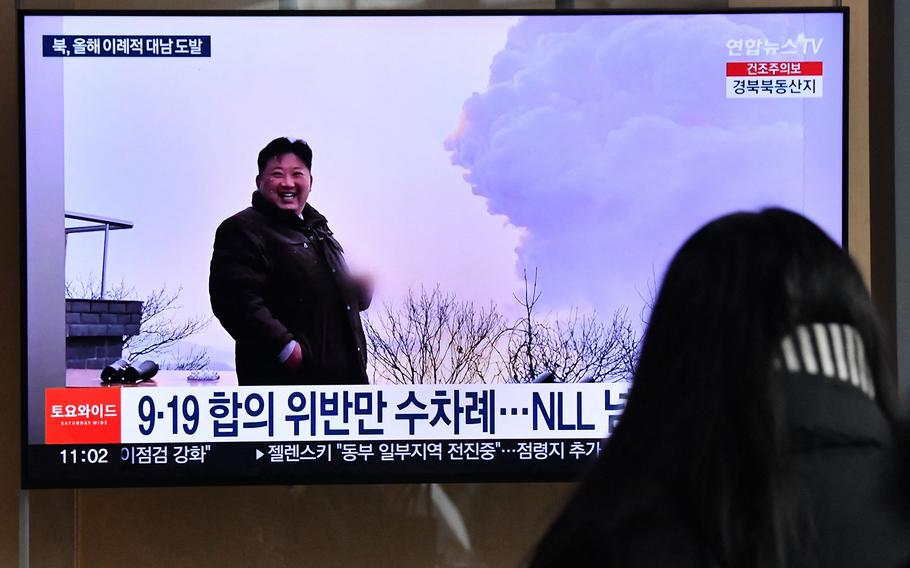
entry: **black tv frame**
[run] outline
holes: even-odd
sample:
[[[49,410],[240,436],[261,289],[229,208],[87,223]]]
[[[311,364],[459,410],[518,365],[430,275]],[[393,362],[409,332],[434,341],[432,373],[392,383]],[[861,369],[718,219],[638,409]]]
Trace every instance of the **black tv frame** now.
[[[706,15],[839,13],[843,15],[842,156],[842,247],[847,248],[849,241],[849,129],[849,51],[850,13],[848,7],[752,8],[718,10],[674,9],[646,10],[626,9],[612,10],[558,9],[420,10],[395,9],[391,10],[64,10],[17,9],[18,50],[19,158],[20,309],[21,483],[23,489],[146,487],[254,485],[409,483],[418,482],[460,483],[469,482],[562,482],[577,479],[584,467],[568,473],[563,468],[534,470],[524,465],[482,475],[459,471],[450,465],[445,471],[408,472],[370,477],[354,472],[338,472],[336,463],[325,472],[308,472],[305,478],[293,473],[275,473],[264,479],[242,472],[241,460],[233,461],[244,449],[230,449],[231,455],[216,473],[205,472],[198,476],[175,478],[172,470],[151,468],[128,479],[95,478],[91,468],[82,467],[71,476],[39,474],[43,469],[55,467],[46,456],[39,456],[30,450],[47,444],[28,444],[28,331],[26,194],[24,36],[25,19],[30,16],[190,17],[416,17],[604,15]],[[106,447],[112,455],[121,445]],[[53,449],[71,451],[72,446],[60,446]],[[241,442],[226,442],[223,444],[245,444]]]

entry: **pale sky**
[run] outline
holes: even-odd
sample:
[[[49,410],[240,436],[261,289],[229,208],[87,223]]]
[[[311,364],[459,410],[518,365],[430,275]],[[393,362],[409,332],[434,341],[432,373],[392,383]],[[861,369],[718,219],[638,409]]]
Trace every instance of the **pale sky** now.
[[[409,288],[439,286],[463,299],[514,311],[521,267],[540,268],[545,306],[556,311],[576,306],[606,314],[623,305],[637,317],[645,293],[684,238],[712,216],[731,210],[782,204],[807,214],[840,240],[841,125],[839,24],[830,14],[814,19],[807,16],[669,17],[660,19],[571,17],[564,18],[470,17],[216,17],[196,18],[66,17],[64,34],[211,34],[212,58],[70,58],[64,62],[66,209],[132,221],[136,228],[111,234],[108,281],[135,286],[140,296],[155,287],[182,288],[183,314],[210,314],[207,279],[214,230],[222,220],[249,205],[258,151],[272,138],[284,135],[306,139],[314,149],[312,205],[326,215],[352,266],[372,272],[378,280],[376,304],[399,301]],[[784,38],[801,34],[825,37],[825,98],[811,101],[732,101],[724,98],[724,67],[730,37]],[[67,279],[100,274],[101,237],[73,235],[67,247]],[[215,320],[194,342],[232,353],[233,342]]]
[[[212,35],[212,59],[109,59],[66,61],[67,209],[132,220],[136,228],[113,234],[109,256],[110,281],[123,280],[138,287],[183,286],[182,302],[188,312],[210,313],[206,280],[214,230],[223,219],[247,206],[254,187],[256,153],[272,138],[283,135],[305,138],[314,147],[312,204],[326,216],[347,253],[349,265],[371,271],[377,278],[377,302],[397,299],[408,286],[441,284],[465,299],[509,301],[516,285],[514,250],[522,233],[501,216],[488,215],[482,198],[473,196],[443,147],[443,141],[457,125],[462,101],[486,86],[489,62],[504,45],[506,33],[516,18],[474,18],[467,38],[463,21],[416,18],[383,19],[383,27],[366,18],[261,18],[258,22],[229,18],[168,22],[136,29],[111,20],[66,25],[66,33],[191,33]],[[100,264],[100,239],[81,235],[69,239],[68,277]],[[233,342],[216,321],[195,341],[231,351]]]

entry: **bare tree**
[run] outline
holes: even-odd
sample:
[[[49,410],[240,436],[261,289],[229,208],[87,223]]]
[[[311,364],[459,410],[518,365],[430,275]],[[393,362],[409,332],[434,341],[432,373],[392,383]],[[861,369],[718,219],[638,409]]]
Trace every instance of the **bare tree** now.
[[[524,293],[523,298],[514,293],[513,297],[523,307],[525,315],[512,326],[506,338],[504,365],[500,364],[498,375],[505,375],[509,382],[530,382],[543,371],[539,358],[542,342],[541,335],[546,333],[546,329],[535,319],[535,309],[541,295],[537,288],[538,271],[535,269],[533,281],[529,287],[527,270],[524,271]]]
[[[375,377],[388,382],[403,384],[447,384],[481,382],[486,381],[496,343],[505,331],[504,320],[493,304],[484,309],[477,309],[472,302],[458,302],[453,294],[443,294],[437,285],[430,293],[422,288],[419,294],[410,291],[402,306],[384,305],[382,314],[377,318],[365,317],[365,329],[370,349],[370,362]]]
[[[195,370],[205,368],[211,361],[205,349],[192,348],[187,354],[172,351],[178,343],[205,329],[212,318],[196,315],[183,319],[176,317],[175,312],[181,308],[178,302],[183,287],[173,291],[168,291],[165,284],[160,287],[151,291],[142,302],[143,306],[139,334],[125,337],[123,347],[127,360],[134,361],[141,357],[164,356],[170,359],[162,367],[180,370]],[[66,297],[72,299],[100,299],[100,286],[92,276],[85,280],[78,280],[64,284]],[[104,300],[124,300],[135,299],[137,295],[134,287],[127,287],[122,280],[119,284],[104,292]]]
[[[93,275],[89,275],[87,279],[78,278],[75,280],[69,280],[64,283],[65,299],[85,299],[96,300],[101,299],[100,284]],[[136,293],[134,287],[127,287],[121,279],[120,283],[105,292],[104,299],[109,300],[124,300],[135,299]]]
[[[124,350],[129,351],[128,360],[132,360],[155,353],[159,353],[179,342],[203,330],[210,323],[211,317],[192,316],[186,319],[177,319],[173,314],[181,307],[177,302],[183,288],[178,288],[177,292],[168,292],[166,287],[162,287],[151,291],[143,302],[143,307],[140,325],[140,334],[128,337],[124,341]]]
[[[596,312],[587,315],[574,308],[561,317],[541,317],[538,313],[539,292],[536,271],[530,281],[526,271],[524,294],[514,296],[525,313],[509,327],[493,303],[487,309],[479,309],[471,302],[459,302],[453,294],[443,294],[437,285],[430,293],[423,289],[417,294],[410,290],[402,306],[385,305],[380,316],[365,317],[365,324],[372,375],[379,380],[399,384],[446,384],[497,381],[530,382],[543,373],[552,373],[559,382],[618,381],[631,377],[638,351],[638,338],[625,309],[617,309],[609,323],[600,321]]]
[[[643,302],[640,312],[639,318],[644,327],[648,325],[651,313],[654,307],[659,289],[657,276],[653,265],[652,264],[651,274],[646,283],[647,287],[645,293],[639,290],[638,294]]]
[[[611,382],[626,379],[632,374],[637,346],[637,340],[625,311],[620,309],[615,312],[609,326],[597,320],[596,313],[589,316],[580,315],[574,308],[568,317],[544,327],[545,331],[542,335],[540,360],[544,368],[551,372],[563,382],[593,381],[600,382]]]
[[[167,364],[165,368],[176,370],[198,370],[205,369],[211,364],[211,359],[206,349],[193,346],[186,354],[179,351],[173,354],[173,359],[171,363]]]
[[[524,275],[525,286],[524,297],[514,296],[524,309],[525,314],[513,327],[508,337],[505,356],[499,372],[512,382],[530,382],[545,372],[552,373],[558,382],[608,382],[629,379],[633,371],[638,349],[638,339],[625,309],[615,310],[611,323],[605,324],[598,319],[596,312],[589,315],[580,314],[577,308],[572,308],[567,316],[542,319],[537,315],[537,304],[541,295],[537,287],[537,270],[530,282],[526,271]]]

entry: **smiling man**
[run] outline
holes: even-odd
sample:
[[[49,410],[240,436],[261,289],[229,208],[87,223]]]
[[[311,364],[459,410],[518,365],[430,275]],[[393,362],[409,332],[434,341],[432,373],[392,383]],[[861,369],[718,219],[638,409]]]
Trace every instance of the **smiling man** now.
[[[363,280],[351,276],[344,261],[342,247],[334,238],[325,217],[307,203],[312,186],[312,150],[304,140],[274,139],[259,153],[256,186],[251,206],[225,220],[217,229],[210,269],[209,287],[213,313],[236,342],[236,365],[239,385],[304,384],[367,384],[365,339],[359,313],[369,306],[370,292]]]

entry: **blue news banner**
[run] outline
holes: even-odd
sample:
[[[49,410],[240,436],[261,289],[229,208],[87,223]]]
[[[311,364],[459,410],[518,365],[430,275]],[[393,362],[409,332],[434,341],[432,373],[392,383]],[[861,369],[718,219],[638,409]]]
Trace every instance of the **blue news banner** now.
[[[119,420],[119,444],[50,444],[29,447],[30,478],[35,487],[129,485],[188,485],[217,483],[266,484],[422,481],[567,480],[576,477],[600,452],[602,440],[612,432],[624,407],[629,385],[625,383],[581,384],[436,385],[121,388],[118,415],[101,420]],[[91,428],[84,417],[73,419],[79,428]]]
[[[43,57],[211,57],[211,36],[203,35],[189,36],[163,35],[147,36],[125,35],[42,35]]]

